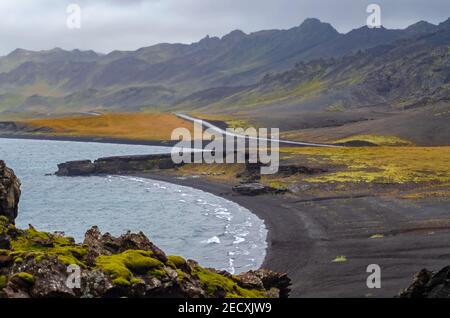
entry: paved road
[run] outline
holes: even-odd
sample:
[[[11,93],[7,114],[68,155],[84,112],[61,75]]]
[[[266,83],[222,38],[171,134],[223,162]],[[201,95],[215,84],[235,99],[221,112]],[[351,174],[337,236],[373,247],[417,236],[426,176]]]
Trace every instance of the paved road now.
[[[230,132],[219,127],[207,121],[192,117],[193,116],[177,113],[175,115],[180,118],[193,122],[203,126],[225,136],[229,136],[239,138],[244,138],[252,140],[260,140],[269,142],[273,140],[269,138],[254,137],[250,136],[246,136]],[[273,139],[274,142],[278,142],[280,144],[284,144],[311,147],[318,147],[337,148],[341,148],[341,146],[305,142],[291,141],[289,140]]]

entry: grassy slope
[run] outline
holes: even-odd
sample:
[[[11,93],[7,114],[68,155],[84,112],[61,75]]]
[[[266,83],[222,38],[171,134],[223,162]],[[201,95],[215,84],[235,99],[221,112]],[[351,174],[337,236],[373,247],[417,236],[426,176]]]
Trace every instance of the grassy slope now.
[[[172,131],[177,128],[182,127],[189,129],[192,133],[193,128],[192,124],[170,114],[154,113],[149,114],[139,113],[116,113],[114,114],[102,114],[98,116],[79,116],[58,118],[25,120],[24,123],[37,127],[45,127],[49,128],[53,131],[52,135],[67,136],[78,136],[105,137],[136,140],[150,140],[154,141],[165,140],[170,140]]]

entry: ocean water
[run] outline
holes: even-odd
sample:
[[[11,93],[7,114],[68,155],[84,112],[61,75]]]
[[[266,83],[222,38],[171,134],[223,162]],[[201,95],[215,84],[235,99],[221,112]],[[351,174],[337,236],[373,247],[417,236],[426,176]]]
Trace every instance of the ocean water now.
[[[227,270],[232,273],[237,273],[260,267],[265,257],[267,232],[263,221],[246,209],[234,203],[208,193],[190,188],[147,179],[119,176],[65,178],[45,175],[56,171],[58,163],[73,160],[95,159],[107,156],[165,153],[170,149],[162,147],[76,142],[7,139],[0,139],[0,160],[4,160],[15,172],[22,181],[22,192],[19,215],[16,221],[18,226],[24,228],[31,224],[39,230],[52,232],[61,230],[81,243],[87,229],[94,225],[99,226],[100,230],[117,236],[129,230],[135,232],[143,231],[156,244],[167,253],[197,260],[204,266]]]

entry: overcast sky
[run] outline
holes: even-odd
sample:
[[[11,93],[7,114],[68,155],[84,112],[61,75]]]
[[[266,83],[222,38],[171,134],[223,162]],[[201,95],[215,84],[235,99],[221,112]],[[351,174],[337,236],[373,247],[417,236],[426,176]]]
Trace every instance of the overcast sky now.
[[[162,42],[176,42],[189,43],[197,41],[206,35],[221,36],[235,29],[240,29],[248,33],[264,29],[284,29],[299,25],[305,18],[314,17],[330,23],[341,33],[366,24],[366,6],[371,3],[378,3],[382,9],[382,24],[388,28],[403,28],[422,19],[434,23],[442,22],[450,16],[450,0],[380,0],[376,1],[356,0],[0,0],[0,55],[6,54],[17,48],[40,50],[61,47],[65,49],[92,49],[96,51],[106,53],[116,49],[123,50],[131,50]],[[81,29],[69,29],[66,25],[67,16],[66,9],[70,3],[78,3],[82,10]]]

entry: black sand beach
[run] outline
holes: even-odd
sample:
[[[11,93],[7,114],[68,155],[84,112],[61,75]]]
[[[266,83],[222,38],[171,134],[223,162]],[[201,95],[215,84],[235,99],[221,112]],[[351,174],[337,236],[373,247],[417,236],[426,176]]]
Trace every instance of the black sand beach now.
[[[412,201],[377,196],[339,198],[331,197],[318,200],[297,200],[280,195],[266,195],[254,197],[246,197],[232,192],[230,185],[213,182],[198,178],[182,178],[152,173],[145,173],[138,176],[191,187],[209,192],[235,202],[248,209],[264,220],[268,229],[268,250],[263,267],[276,271],[287,272],[293,281],[291,297],[394,297],[411,283],[414,274],[423,268],[437,270],[450,264],[450,215],[448,215],[448,202],[436,200]],[[369,275],[366,271],[369,264],[378,264],[381,268],[381,289],[369,289],[365,283]],[[332,262],[339,256],[345,256],[346,262]]]

